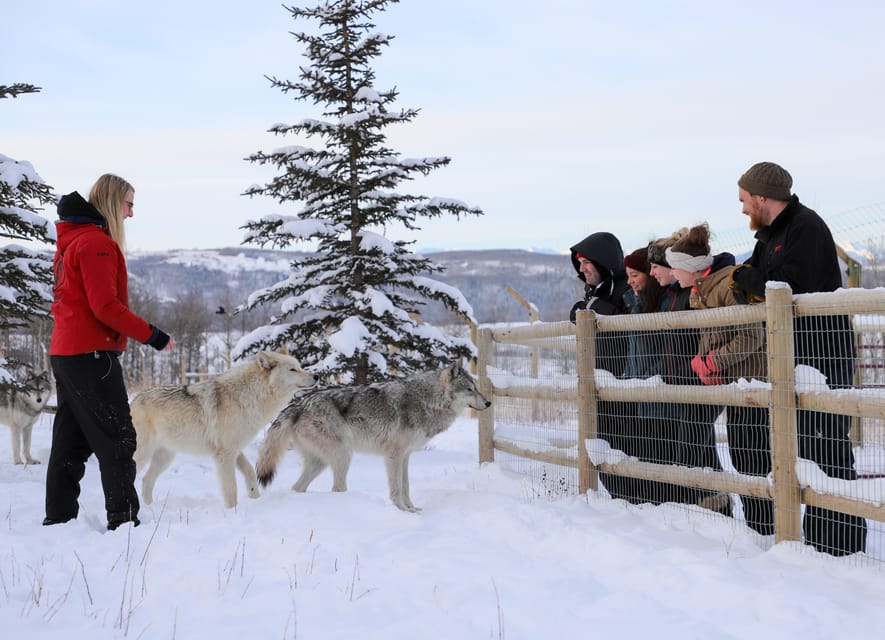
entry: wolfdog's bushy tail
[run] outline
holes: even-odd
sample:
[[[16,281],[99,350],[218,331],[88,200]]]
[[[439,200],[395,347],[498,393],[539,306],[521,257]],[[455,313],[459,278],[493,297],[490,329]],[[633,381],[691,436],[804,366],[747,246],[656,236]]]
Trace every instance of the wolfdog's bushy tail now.
[[[264,440],[260,446],[258,459],[256,463],[256,473],[260,486],[265,487],[273,481],[280,460],[286,450],[289,439],[289,429],[301,412],[296,405],[289,404],[277,417],[271,425],[267,432]]]

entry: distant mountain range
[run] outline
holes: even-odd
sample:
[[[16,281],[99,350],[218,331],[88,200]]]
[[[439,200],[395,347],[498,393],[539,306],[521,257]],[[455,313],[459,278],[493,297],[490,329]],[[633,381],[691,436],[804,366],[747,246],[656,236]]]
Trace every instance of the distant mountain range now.
[[[471,251],[421,252],[427,257],[446,268],[442,273],[433,274],[434,278],[458,289],[473,307],[475,317],[480,323],[529,321],[529,311],[520,298],[535,306],[540,320],[551,321],[566,319],[572,304],[581,297],[582,284],[577,278],[568,256],[548,251],[499,249]],[[201,296],[207,306],[229,308],[244,303],[252,292],[276,283],[288,274],[290,261],[305,253],[244,248],[209,250],[130,251],[127,258],[132,281],[162,299],[179,299],[183,296]],[[435,302],[426,308],[422,316],[426,321],[436,324],[451,321],[451,315]]]
[[[526,303],[534,305],[541,321],[565,320],[573,303],[582,297],[582,282],[577,279],[568,255],[539,250],[491,249],[464,251],[421,252],[446,269],[433,277],[459,290],[473,307],[474,317],[481,323],[529,321],[530,317]],[[201,298],[212,311],[221,306],[229,310],[246,302],[250,294],[286,278],[291,260],[306,253],[238,247],[208,250],[131,251],[127,258],[132,280],[161,299]],[[864,286],[881,286],[881,249],[856,244],[845,247],[851,256],[863,265]],[[421,315],[427,321],[436,325],[453,321],[451,314],[437,303],[430,303]],[[750,256],[745,247],[726,247],[716,249],[734,252],[739,263]],[[253,321],[263,325],[267,319],[255,317]]]

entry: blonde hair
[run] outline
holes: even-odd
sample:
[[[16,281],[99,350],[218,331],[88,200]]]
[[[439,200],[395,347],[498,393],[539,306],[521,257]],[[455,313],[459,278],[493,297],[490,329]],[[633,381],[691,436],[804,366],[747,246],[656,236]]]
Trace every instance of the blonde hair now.
[[[108,173],[99,177],[90,190],[88,200],[102,215],[105,219],[110,236],[117,243],[121,250],[125,252],[125,233],[123,219],[120,218],[119,213],[125,201],[127,195],[130,191],[134,193],[134,188],[129,182],[118,176]]]
[[[689,230],[687,227],[683,227],[668,236],[656,239],[651,241],[648,246],[648,259],[650,263],[669,268],[670,266],[666,259],[666,249],[672,247],[675,243],[688,234]]]
[[[685,236],[688,235],[689,231],[688,227],[683,227],[673,232],[670,236],[659,238],[652,240],[650,244],[654,245],[656,248],[660,248],[662,251],[667,248],[672,246],[679,240]]]

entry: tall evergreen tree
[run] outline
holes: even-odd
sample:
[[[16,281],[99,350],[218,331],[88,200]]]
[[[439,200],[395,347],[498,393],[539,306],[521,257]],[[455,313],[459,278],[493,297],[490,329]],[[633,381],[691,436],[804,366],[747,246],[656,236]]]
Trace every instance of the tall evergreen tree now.
[[[11,330],[25,326],[36,317],[47,316],[51,298],[52,262],[44,253],[18,244],[0,245],[0,328],[7,336]],[[47,219],[37,213],[44,206],[56,203],[50,188],[36,172],[30,162],[15,160],[0,153],[0,237],[14,241],[32,241],[55,242],[55,228]],[[17,385],[10,372],[22,364],[35,364],[17,362],[13,355],[0,349],[0,390]],[[22,94],[39,92],[41,88],[28,84],[18,83],[10,86],[0,85],[0,99],[15,98]]]
[[[362,383],[433,366],[443,361],[475,353],[471,341],[451,337],[419,320],[422,307],[432,300],[473,320],[472,309],[458,290],[429,277],[443,268],[407,249],[412,242],[387,240],[383,229],[395,224],[416,231],[418,218],[483,214],[481,210],[454,199],[395,193],[397,184],[449,164],[449,157],[403,158],[386,146],[386,127],[412,121],[419,112],[415,109],[392,110],[397,90],[376,91],[372,62],[393,37],[376,32],[369,18],[395,0],[331,0],[310,8],[285,7],[293,18],[319,22],[318,33],[297,32],[292,35],[304,46],[309,65],[300,68],[300,81],[292,82],[269,77],[272,86],[301,100],[325,107],[320,118],[272,126],[271,133],[321,139],[324,144],[317,148],[293,145],[251,155],[248,161],[277,167],[281,172],[267,184],[250,187],[245,194],[270,196],[282,203],[301,203],[295,216],[274,215],[246,223],[246,242],[281,248],[298,241],[316,242],[317,252],[293,262],[290,277],[252,295],[244,308],[251,309],[264,302],[274,302],[281,313],[268,324],[244,337],[237,346],[237,356],[265,348],[289,347],[307,365],[345,381]]]

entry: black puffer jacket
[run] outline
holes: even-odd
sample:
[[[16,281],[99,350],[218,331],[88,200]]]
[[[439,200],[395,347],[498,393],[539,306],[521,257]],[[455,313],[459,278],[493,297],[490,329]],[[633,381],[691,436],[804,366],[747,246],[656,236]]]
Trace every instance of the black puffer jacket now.
[[[590,235],[571,248],[571,261],[579,279],[585,282],[585,277],[581,272],[577,254],[583,255],[594,264],[602,278],[602,282],[596,286],[585,284],[584,299],[576,303],[571,310],[570,318],[574,323],[577,310],[590,309],[601,315],[612,315],[629,313],[624,302],[624,295],[629,287],[624,266],[624,257],[620,241],[610,232],[597,232]]]

